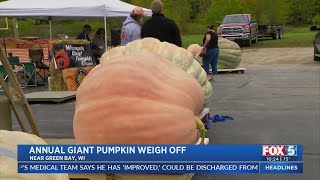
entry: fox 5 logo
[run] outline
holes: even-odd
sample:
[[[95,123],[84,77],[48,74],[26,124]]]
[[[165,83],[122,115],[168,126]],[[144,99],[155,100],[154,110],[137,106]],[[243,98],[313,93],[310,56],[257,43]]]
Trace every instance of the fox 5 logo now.
[[[263,145],[262,148],[262,156],[297,156],[297,146],[295,145]]]

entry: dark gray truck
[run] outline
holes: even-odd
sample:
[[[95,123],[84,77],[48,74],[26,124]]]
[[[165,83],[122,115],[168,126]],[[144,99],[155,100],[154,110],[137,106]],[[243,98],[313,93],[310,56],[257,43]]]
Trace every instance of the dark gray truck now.
[[[314,49],[314,60],[316,61],[320,61],[320,32],[318,32],[315,36],[313,41]]]
[[[218,26],[217,31],[218,35],[224,38],[234,41],[238,43],[244,44],[250,47],[252,43],[256,43],[258,42],[258,38],[267,37],[271,37],[274,39],[279,39],[283,38],[283,26],[281,25],[260,25],[253,19],[251,14],[232,14],[230,15],[226,15],[223,20],[222,23],[218,23],[219,27]]]

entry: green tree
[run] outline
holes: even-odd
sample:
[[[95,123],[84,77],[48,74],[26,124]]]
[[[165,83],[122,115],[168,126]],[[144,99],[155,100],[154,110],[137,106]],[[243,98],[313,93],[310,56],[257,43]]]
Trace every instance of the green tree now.
[[[260,23],[285,23],[287,19],[288,9],[288,2],[285,0],[211,0],[211,4],[209,6],[208,10],[203,12],[198,16],[197,20],[202,23],[213,23],[216,21],[221,21],[225,15],[232,14],[252,14],[254,19],[255,19]],[[196,0],[194,1],[200,1]]]
[[[191,11],[190,6],[188,0],[162,0],[162,1],[164,5],[164,12],[165,16],[172,19],[177,22],[180,26],[184,23],[188,21],[189,19],[190,9]],[[154,0],[132,0],[132,2],[131,3],[135,5],[147,8],[150,8],[151,2]]]
[[[177,22],[180,26],[189,21],[190,16],[189,16],[191,11],[190,6],[188,0],[181,0],[177,1],[171,0],[163,0],[164,6],[164,11],[165,15],[171,18]]]
[[[232,14],[245,14],[253,12],[248,8],[246,3],[242,0],[212,0],[212,1],[208,9],[200,14],[198,18],[197,18],[199,22],[207,24],[212,24],[218,21],[222,21],[225,15]]]
[[[131,0],[122,0],[123,2],[130,3],[131,5]]]
[[[150,8],[151,2],[154,0],[130,0],[131,2],[131,4],[142,7],[146,8]]]
[[[190,8],[191,9],[190,12],[190,17],[189,17],[191,22],[197,21],[196,20],[196,19],[200,13],[205,12],[208,8],[209,6],[210,8],[211,0],[189,0]]]
[[[320,0],[316,1],[315,6],[314,8],[316,8],[314,10],[316,11],[314,12],[320,13],[320,1],[318,1]]]
[[[316,14],[313,19],[313,24],[316,25],[320,25],[320,1],[317,1],[315,5],[315,10]]]
[[[251,13],[256,20],[260,23],[285,23],[287,19],[288,11],[288,4],[286,0],[243,0],[243,3],[245,3],[247,7],[251,10]]]
[[[293,24],[308,24],[312,23],[312,20],[317,13],[318,13],[320,8],[319,7],[320,5],[319,0],[288,0],[289,6],[289,14],[288,23]]]

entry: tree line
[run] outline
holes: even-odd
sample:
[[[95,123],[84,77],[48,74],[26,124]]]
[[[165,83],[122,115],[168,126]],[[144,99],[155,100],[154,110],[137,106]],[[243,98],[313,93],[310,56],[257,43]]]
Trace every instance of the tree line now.
[[[320,18],[320,0],[161,0],[164,4],[164,12],[166,16],[175,20],[179,25],[183,25],[185,23],[207,23],[214,23],[222,20],[224,16],[228,14],[244,13],[252,14],[255,19],[260,23],[272,23],[291,24],[295,25],[300,24],[306,24],[319,23]],[[142,7],[149,8],[152,0],[122,0],[124,1]]]
[[[260,23],[272,23],[291,24],[295,25],[300,24],[320,24],[320,0],[161,0],[164,4],[164,11],[167,17],[174,19],[180,26],[186,23],[206,24],[210,23],[214,23],[218,21],[222,21],[223,17],[228,14],[243,13],[252,14],[255,19]],[[139,6],[149,8],[151,3],[154,0],[122,0],[125,2]],[[0,0],[1,2],[7,0]]]
[[[312,24],[320,26],[320,0],[161,0],[164,4],[164,12],[166,16],[176,21],[183,32],[183,34],[200,34],[207,30],[207,25],[212,24],[216,25],[216,22],[221,22],[224,16],[228,14],[244,13],[252,14],[254,19],[258,21],[259,24],[272,24],[301,25],[310,25]],[[121,28],[123,22],[126,18],[112,18],[107,21],[107,28]],[[138,6],[149,8],[151,3],[154,0],[121,0],[123,1]],[[54,23],[65,24],[64,28],[59,30],[68,32],[69,28],[71,33],[76,25],[72,25],[73,21],[68,20],[67,24],[60,20],[54,20]],[[18,18],[21,32],[29,32],[27,27],[31,25],[29,21],[21,22],[25,19]],[[97,27],[103,27],[103,24],[96,23]],[[0,24],[4,21],[0,17]],[[35,21],[34,25],[38,25],[37,21]],[[8,24],[12,29],[12,23]],[[7,34],[12,32],[0,32]],[[91,25],[94,22],[90,20]],[[72,22],[69,26],[69,21]],[[1,2],[6,0],[0,0]]]

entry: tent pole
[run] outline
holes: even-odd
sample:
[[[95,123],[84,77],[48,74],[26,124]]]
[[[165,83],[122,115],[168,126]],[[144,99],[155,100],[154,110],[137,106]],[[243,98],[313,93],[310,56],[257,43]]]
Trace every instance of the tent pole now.
[[[4,32],[3,34],[3,38],[2,36],[3,40],[3,44],[6,56],[7,54],[6,43],[4,35]]]
[[[19,37],[18,23],[16,18],[13,18],[13,22],[14,36],[17,40]]]
[[[52,41],[52,19],[53,18],[49,17],[49,21],[50,35],[50,41]]]
[[[107,34],[107,30],[106,17],[104,17],[104,22],[105,36],[105,51],[109,50],[108,49],[107,41],[108,37]]]

